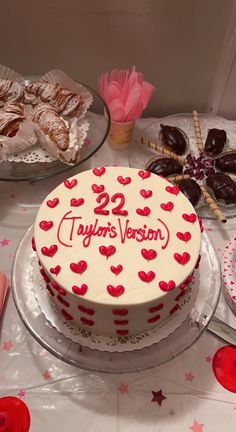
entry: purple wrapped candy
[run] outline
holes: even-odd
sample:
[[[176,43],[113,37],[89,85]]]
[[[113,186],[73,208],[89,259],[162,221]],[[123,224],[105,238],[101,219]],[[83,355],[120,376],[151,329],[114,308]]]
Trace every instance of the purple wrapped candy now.
[[[146,170],[158,175],[162,176],[167,177],[174,174],[181,174],[183,169],[183,166],[179,164],[179,162],[171,158],[161,157],[154,157],[148,162],[146,166]]]
[[[215,163],[215,167],[219,170],[223,172],[227,172],[236,174],[236,151],[231,151],[224,153],[216,159]]]
[[[217,200],[222,201],[228,204],[236,203],[236,185],[234,181],[227,175],[219,172],[211,176],[206,179],[206,185],[213,191],[214,195]]]
[[[227,136],[225,130],[222,130],[214,128],[213,129],[209,129],[204,149],[205,149],[205,153],[209,156],[213,156],[211,157],[217,156],[222,152],[227,140]]]
[[[161,124],[161,129],[159,133],[160,138],[162,145],[168,149],[169,150],[177,154],[177,155],[181,155],[184,154],[187,148],[188,144],[188,140],[187,136],[184,131],[179,128],[171,126]]]
[[[201,197],[201,189],[197,182],[191,179],[183,179],[178,182],[178,185],[181,191],[188,199],[194,207],[196,206],[199,201]]]

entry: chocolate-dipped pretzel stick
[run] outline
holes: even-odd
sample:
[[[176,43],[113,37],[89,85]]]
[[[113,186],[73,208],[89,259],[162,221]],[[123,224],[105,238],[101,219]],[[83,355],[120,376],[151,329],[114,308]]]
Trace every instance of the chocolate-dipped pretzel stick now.
[[[159,152],[167,156],[171,157],[176,160],[182,165],[186,164],[185,163],[185,159],[183,157],[179,156],[172,152],[166,149],[159,144],[155,143],[152,142],[147,139],[140,137],[140,141],[141,143],[146,145],[150,148],[154,149]]]
[[[199,116],[197,112],[197,111],[194,110],[192,113],[194,126],[196,141],[197,146],[200,153],[203,153],[204,150],[202,138],[200,124]]]
[[[222,212],[214,200],[208,192],[204,186],[200,186],[201,188],[202,193],[205,200],[211,210],[216,217],[218,221],[219,221],[222,223],[226,223],[227,221],[227,220]]]
[[[190,178],[190,175],[188,174],[183,174],[181,175],[174,175],[167,177],[167,180],[171,182],[177,182],[181,180],[185,180]]]

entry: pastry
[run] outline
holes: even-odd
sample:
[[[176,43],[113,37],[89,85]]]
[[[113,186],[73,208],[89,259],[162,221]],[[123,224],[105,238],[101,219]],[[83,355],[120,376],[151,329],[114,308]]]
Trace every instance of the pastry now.
[[[10,102],[0,109],[0,135],[2,135],[10,137],[15,136],[19,128],[20,123],[25,119],[24,112],[24,105],[20,103],[12,102]]]
[[[182,314],[184,320],[188,312],[188,299],[197,294],[196,285],[191,285],[191,290],[187,287],[199,258],[201,237],[199,222],[194,208],[177,186],[173,186],[166,180],[147,171],[130,168],[116,167],[100,167],[81,173],[65,181],[50,193],[43,202],[36,217],[33,244],[39,259],[41,272],[48,294],[48,300],[58,315],[65,321],[73,321],[84,329],[97,333],[115,336],[124,336],[136,334],[165,324],[175,314]]]
[[[2,105],[7,102],[9,101],[14,102],[21,102],[23,98],[23,92],[24,92],[23,88],[20,83],[16,81],[5,79],[0,79],[0,104]]]

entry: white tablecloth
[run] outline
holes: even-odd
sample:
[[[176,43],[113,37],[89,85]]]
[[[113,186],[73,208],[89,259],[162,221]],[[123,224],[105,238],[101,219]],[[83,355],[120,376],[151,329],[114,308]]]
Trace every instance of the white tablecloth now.
[[[198,342],[179,357],[155,369],[140,373],[121,375],[110,375],[88,372],[71,367],[46,352],[33,338],[23,326],[10,296],[7,305],[1,331],[0,348],[0,396],[13,395],[21,397],[27,404],[31,414],[32,432],[67,431],[99,432],[104,430],[128,432],[188,432],[216,432],[221,431],[232,432],[236,431],[236,395],[224,389],[217,381],[212,370],[212,358],[217,349],[226,344],[206,331]],[[106,143],[90,161],[66,174],[35,183],[0,183],[0,270],[10,275],[13,256],[19,241],[28,227],[33,223],[38,207],[46,195],[67,176],[96,165],[128,165],[127,152],[112,151]],[[215,221],[205,221],[205,228],[209,233],[220,256],[226,243],[235,232],[236,220],[232,218],[223,228]],[[222,298],[216,314],[235,326],[235,319]],[[139,124],[140,129],[152,120],[141,120]]]

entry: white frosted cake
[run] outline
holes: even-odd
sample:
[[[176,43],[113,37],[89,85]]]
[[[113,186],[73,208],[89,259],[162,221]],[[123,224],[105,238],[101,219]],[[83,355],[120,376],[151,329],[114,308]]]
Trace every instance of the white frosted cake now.
[[[175,313],[182,313],[180,304],[199,258],[201,233],[198,218],[192,205],[177,187],[162,178],[143,170],[119,167],[100,167],[79,174],[65,181],[50,193],[41,205],[36,218],[33,245],[38,254],[41,270],[48,292],[49,300],[63,320],[73,321],[91,332],[106,335],[125,336],[139,333],[160,325]]]

